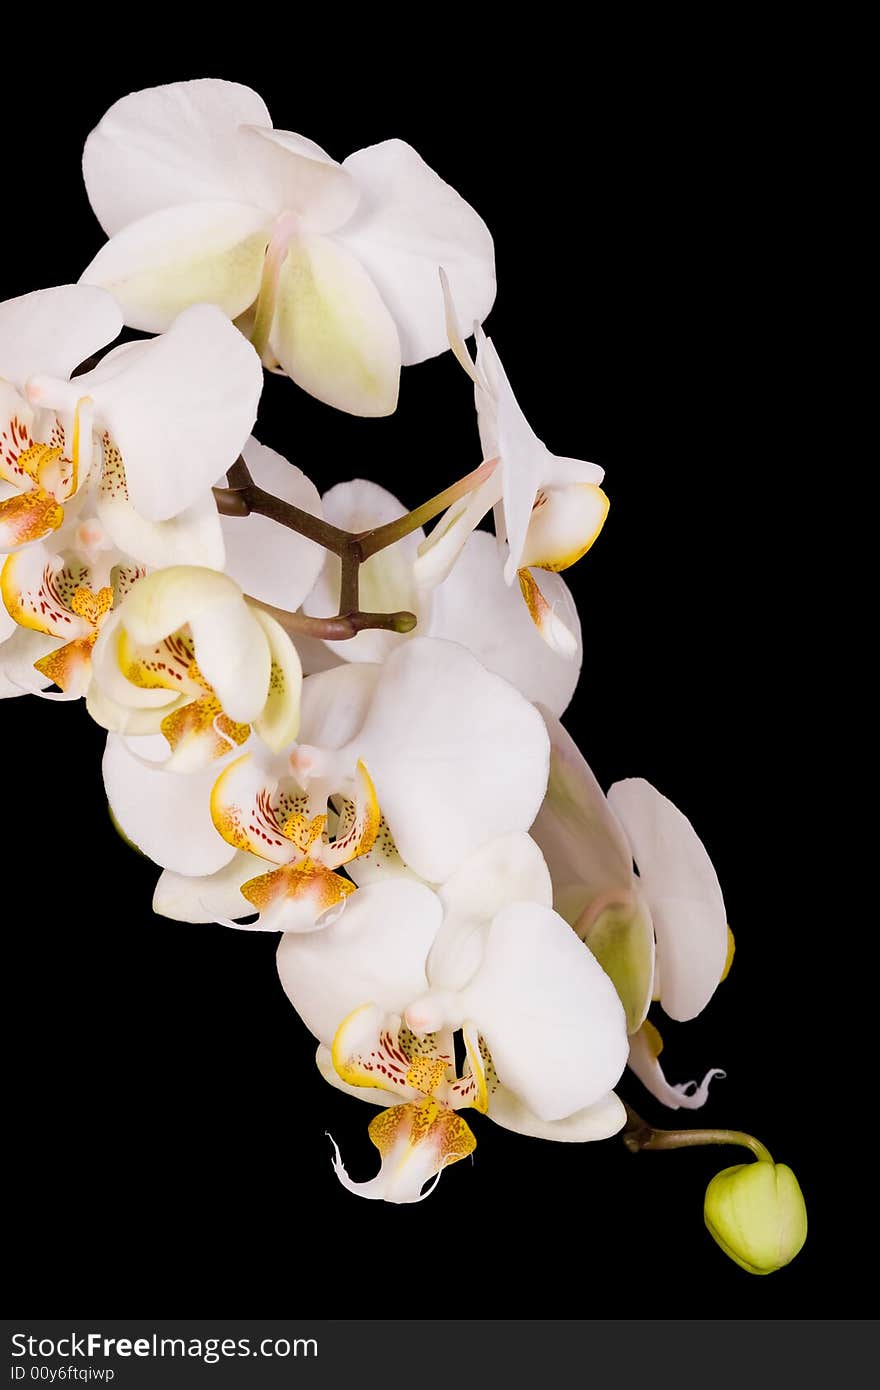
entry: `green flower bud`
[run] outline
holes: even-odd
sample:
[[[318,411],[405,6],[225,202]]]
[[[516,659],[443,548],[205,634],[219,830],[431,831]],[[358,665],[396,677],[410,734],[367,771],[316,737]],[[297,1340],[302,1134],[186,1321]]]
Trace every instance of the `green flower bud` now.
[[[803,1195],[793,1171],[785,1165],[759,1160],[727,1168],[713,1178],[706,1192],[704,1212],[707,1227],[718,1244],[741,1267],[754,1274],[768,1274],[788,1264],[802,1248],[807,1234],[807,1216]]]

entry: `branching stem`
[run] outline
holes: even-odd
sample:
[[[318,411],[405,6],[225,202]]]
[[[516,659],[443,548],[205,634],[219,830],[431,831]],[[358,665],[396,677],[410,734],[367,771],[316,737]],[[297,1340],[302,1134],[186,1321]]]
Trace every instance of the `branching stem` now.
[[[338,614],[328,618],[311,618],[250,599],[277,619],[289,633],[312,636],[326,640],[347,640],[366,628],[408,633],[416,626],[416,615],[405,611],[387,614],[363,612],[359,606],[359,567],[373,555],[416,530],[488,480],[497,466],[498,459],[490,460],[417,508],[386,524],[358,533],[348,532],[267,492],[255,482],[243,457],[239,457],[227,474],[228,487],[214,489],[216,505],[220,514],[236,517],[263,515],[313,541],[338,557],[341,563],[340,605]]]

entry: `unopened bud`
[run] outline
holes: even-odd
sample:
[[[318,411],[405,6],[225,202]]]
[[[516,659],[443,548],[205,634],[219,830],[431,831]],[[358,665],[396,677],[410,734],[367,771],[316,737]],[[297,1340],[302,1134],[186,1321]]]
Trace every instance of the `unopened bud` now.
[[[802,1248],[807,1234],[807,1216],[803,1195],[793,1171],[785,1165],[761,1160],[727,1168],[713,1178],[706,1192],[704,1212],[707,1227],[718,1244],[741,1267],[754,1274],[768,1274],[788,1264]]]

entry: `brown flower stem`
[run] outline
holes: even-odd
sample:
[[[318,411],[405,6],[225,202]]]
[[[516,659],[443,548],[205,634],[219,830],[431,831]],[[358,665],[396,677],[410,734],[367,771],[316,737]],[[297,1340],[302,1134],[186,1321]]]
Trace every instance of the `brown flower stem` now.
[[[726,1129],[663,1130],[650,1125],[630,1107],[626,1104],[627,1120],[622,1137],[627,1148],[634,1153],[643,1150],[664,1150],[706,1145],[734,1145],[748,1148],[758,1160],[773,1163],[772,1157],[766,1147],[754,1137],[744,1132]]]
[[[405,633],[411,631],[416,625],[416,615],[406,611],[385,614],[354,611],[327,618],[315,618],[275,607],[246,594],[247,601],[264,611],[277,620],[291,636],[301,635],[327,640],[345,640],[355,636],[360,631],[367,629],[377,629]]]
[[[387,524],[359,533],[350,533],[267,492],[256,484],[244,459],[241,455],[228,471],[226,487],[213,489],[218,511],[223,515],[241,517],[256,514],[265,516],[317,543],[338,557],[341,563],[340,605],[338,614],[331,618],[311,618],[249,599],[277,619],[289,633],[313,636],[329,640],[344,640],[365,629],[379,629],[403,633],[413,630],[417,621],[415,615],[405,611],[387,614],[362,612],[359,607],[359,567],[371,556],[416,530],[487,480],[496,468],[498,459],[490,460],[414,510]]]

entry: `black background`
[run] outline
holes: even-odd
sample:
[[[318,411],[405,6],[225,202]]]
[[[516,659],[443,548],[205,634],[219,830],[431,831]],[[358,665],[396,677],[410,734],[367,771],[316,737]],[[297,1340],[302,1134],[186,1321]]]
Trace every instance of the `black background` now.
[[[1,705],[8,1008],[10,1212],[18,1305],[41,1313],[85,1305],[105,1311],[423,1316],[854,1316],[868,1310],[847,1263],[859,1218],[823,1130],[842,1121],[849,1009],[822,945],[828,910],[824,813],[814,788],[812,661],[791,378],[795,331],[787,309],[797,250],[785,217],[785,169],[801,156],[797,128],[761,46],[663,30],[615,41],[545,33],[510,42],[455,30],[416,40],[401,29],[364,45],[352,34],[284,35],[255,14],[253,39],[125,44],[110,62],[59,42],[39,71],[7,69],[5,132],[19,192],[5,201],[2,297],[75,278],[103,241],[78,174],[81,142],[109,104],[130,89],[191,76],[225,76],[258,88],[278,125],[304,132],[337,157],[391,135],[408,139],[484,216],[496,238],[499,297],[488,324],[528,417],[553,450],[603,463],[612,512],[596,548],[568,575],[583,615],[586,661],[567,721],[603,785],[628,774],[648,777],[691,817],[718,868],[739,950],[733,971],[704,1014],[690,1025],[661,1024],[671,1080],[726,1068],[699,1120],[751,1130],[798,1173],[812,1222],[806,1249],[788,1271],[752,1279],[723,1258],[702,1227],[703,1187],[737,1151],[629,1155],[620,1144],[558,1146],[509,1134],[476,1117],[476,1159],[451,1169],[427,1203],[407,1209],[360,1201],[339,1188],[330,1166],[329,1129],[356,1178],[375,1170],[365,1127],[373,1110],[331,1090],[312,1068],[313,1044],[276,983],[273,937],[172,924],[150,913],[156,870],[123,846],[106,818],[99,770],[103,736],[80,708],[22,699]],[[470,391],[450,354],[403,373],[399,411],[388,420],[361,421],[330,411],[281,378],[267,378],[257,433],[325,487],[363,473],[415,504],[480,462]],[[620,1092],[657,1123],[676,1123],[627,1076]]]

